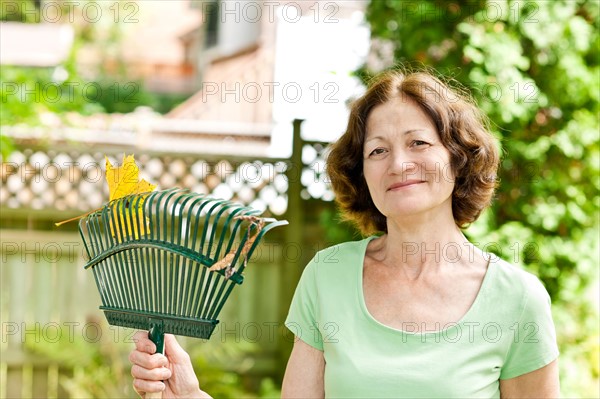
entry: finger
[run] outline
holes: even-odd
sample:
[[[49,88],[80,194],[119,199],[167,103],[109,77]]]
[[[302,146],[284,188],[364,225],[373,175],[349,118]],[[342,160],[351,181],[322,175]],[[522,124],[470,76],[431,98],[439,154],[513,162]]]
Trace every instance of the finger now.
[[[161,354],[155,354],[151,355],[145,352],[142,352],[137,350],[133,350],[129,355],[129,360],[132,364],[140,366],[147,369],[153,369],[167,366],[168,362],[167,358]]]
[[[189,357],[188,353],[181,347],[174,335],[170,334],[165,334],[165,354],[171,362],[177,363],[181,363],[183,361],[188,361]]]
[[[176,357],[178,355],[182,353],[185,353],[185,351],[180,345],[174,335],[170,334],[165,334],[164,340],[165,342],[165,354],[170,358],[174,356]]]
[[[134,389],[141,397],[146,393],[151,393],[160,392],[164,391],[166,387],[164,383],[159,381],[150,381],[139,379],[134,379],[133,384]]]
[[[156,368],[152,369],[147,369],[142,367],[138,365],[133,365],[131,369],[131,373],[134,378],[143,380],[152,381],[162,381],[170,378],[172,373],[170,369],[165,367]]]
[[[133,339],[135,343],[137,350],[151,354],[154,354],[156,351],[156,346],[148,337],[148,331],[139,331],[134,334]]]

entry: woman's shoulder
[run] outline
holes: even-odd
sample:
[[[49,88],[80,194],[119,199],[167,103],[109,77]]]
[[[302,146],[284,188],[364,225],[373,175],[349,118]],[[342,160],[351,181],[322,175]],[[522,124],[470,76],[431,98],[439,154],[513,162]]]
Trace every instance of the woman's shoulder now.
[[[349,241],[329,246],[317,252],[309,263],[306,268],[315,272],[320,273],[329,272],[334,273],[342,268],[346,270],[354,266],[358,266],[362,267],[362,262],[368,242],[373,238],[371,237],[366,238],[354,241]]]
[[[304,286],[306,285],[330,295],[343,287],[352,287],[357,280],[357,275],[362,267],[362,262],[369,239],[350,241],[330,246],[318,251],[306,266],[303,271],[299,285]]]
[[[500,293],[506,298],[510,297],[528,301],[530,300],[546,302],[549,298],[548,292],[538,277],[534,274],[491,253],[490,256],[489,267],[494,267],[494,277],[492,285],[496,292]]]
[[[349,241],[329,246],[317,252],[310,263],[327,264],[333,264],[342,263],[346,260],[351,259],[357,260],[357,256],[361,258],[363,257],[368,243],[372,238],[372,237],[362,239],[353,241]]]

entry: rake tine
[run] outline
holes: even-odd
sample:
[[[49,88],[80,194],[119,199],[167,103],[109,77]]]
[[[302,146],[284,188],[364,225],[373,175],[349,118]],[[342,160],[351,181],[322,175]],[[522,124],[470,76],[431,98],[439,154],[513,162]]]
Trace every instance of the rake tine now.
[[[213,227],[211,230],[208,246],[210,254],[215,254],[215,252],[218,252],[219,248],[217,248],[213,252],[214,244],[214,239],[217,232],[218,226],[219,221],[224,212],[234,206],[232,202],[219,203],[219,210],[213,218],[212,222],[209,224]],[[214,259],[218,259],[216,255],[210,256]]]
[[[198,317],[203,318],[206,298],[209,289],[211,285],[214,274],[212,273],[206,273],[206,269],[203,268],[199,288],[205,287],[201,290],[201,294],[198,299],[196,310],[194,313]],[[219,208],[220,202],[214,199],[209,199],[212,204],[205,216],[205,221],[202,236],[200,243],[200,253],[204,253],[204,246],[209,228],[211,231],[217,226],[212,226],[210,222],[214,219],[211,218],[215,209]],[[211,258],[210,254],[211,248],[211,242],[209,242],[206,254],[207,258]]]
[[[105,295],[110,298],[110,302],[114,305],[118,304],[120,300],[120,296],[111,289],[112,285],[112,266],[116,259],[111,258],[103,262],[98,268],[98,272],[102,277],[104,283]],[[98,226],[101,233],[98,240],[101,252],[104,252],[105,248],[108,248],[112,245],[109,241],[110,234],[106,230],[109,223],[107,213],[108,215],[108,208],[104,206],[99,217],[102,221],[102,227]]]
[[[124,295],[118,288],[118,284],[119,278],[115,277],[119,269],[117,266],[118,258],[111,258],[110,266],[108,263],[106,268],[108,283],[107,287],[111,287],[111,291],[115,291],[116,293],[117,304],[125,303]],[[114,221],[112,218],[113,214],[111,211],[110,204],[108,204],[103,210],[103,214],[105,221],[104,229],[106,238],[108,243],[107,247],[115,247],[118,243],[113,238],[110,227],[111,225],[115,226]]]
[[[131,251],[135,256],[135,272],[143,284],[136,284],[136,309],[142,309],[147,308],[146,295],[143,288],[145,282],[147,284],[147,276],[145,271],[142,249],[138,248]],[[133,228],[134,232],[134,239],[142,239],[142,227],[143,226],[145,231],[145,218],[142,219],[142,225],[140,227],[140,203],[144,197],[142,196],[135,196],[132,200],[132,205],[130,210],[135,215],[133,219],[135,223]]]
[[[173,262],[174,256],[172,252],[163,251],[163,263],[161,267],[164,272],[163,280],[165,289],[162,291],[163,311],[167,313],[171,313],[171,301],[169,300],[173,295]],[[174,230],[171,222],[169,224],[168,215],[173,215],[174,210],[176,209],[177,193],[174,193],[167,197],[162,208],[163,226],[164,241],[173,243],[174,237]]]
[[[148,201],[147,209],[149,213],[151,227],[150,231],[151,233],[150,240],[154,242],[160,242],[160,218],[158,217],[161,198],[169,192],[167,190],[162,192],[157,192],[152,194]],[[160,255],[155,247],[152,247],[149,252],[150,260],[152,287],[151,295],[152,309],[155,312],[160,312],[159,292],[160,284],[160,271],[158,267]]]
[[[166,332],[204,338],[209,338],[218,322],[217,318],[234,286],[243,283],[242,271],[264,234],[276,225],[285,224],[272,219],[255,218],[259,211],[228,201],[224,201],[176,189],[136,194],[112,201],[80,221],[79,228],[89,260],[85,266],[92,269],[102,302],[101,308],[111,325],[150,330],[149,336],[159,347]],[[242,241],[233,249],[238,238]]]
[[[228,277],[221,280],[220,285],[218,281],[214,284],[209,296],[205,301],[206,305],[206,314],[202,317],[211,318],[214,312],[217,307],[227,283]],[[244,237],[240,243],[232,261],[226,268],[224,271],[225,275],[229,270],[235,270],[235,268],[231,269],[236,263],[248,239],[250,226],[245,233]],[[243,220],[238,218],[229,241],[228,247],[231,247],[241,224]],[[218,292],[215,293],[218,285]],[[241,211],[244,208],[240,208]]]
[[[169,281],[170,274],[167,268],[170,268],[170,264],[168,261],[169,254],[163,250],[162,267],[159,263],[161,273],[160,276],[161,282],[160,303],[160,312],[164,312],[168,313],[168,303],[167,299],[171,296]],[[167,216],[167,210],[169,206],[169,203],[172,197],[177,194],[177,190],[172,190],[159,197],[161,199],[157,203],[157,219],[160,219],[160,215],[162,214],[163,220],[163,225],[158,235],[159,239],[166,241],[168,241],[167,235],[168,231]],[[159,215],[159,205],[162,209]],[[160,232],[162,232],[162,238]]]
[[[262,239],[265,234],[272,229],[279,226],[283,226],[288,224],[288,222],[284,220],[278,221],[273,222],[266,226],[262,228],[262,230],[258,233],[256,238],[245,257],[246,260],[251,258],[251,257],[259,243]],[[240,266],[240,270],[238,270],[238,273],[241,273],[244,269],[246,265],[244,261],[244,265]]]
[[[204,225],[203,230],[202,237],[200,241],[200,248],[199,252],[204,254],[204,244],[206,241],[206,237],[209,232],[209,230],[213,230],[214,226],[211,226],[209,222],[211,218],[213,211],[219,207],[219,203],[213,199],[209,199],[212,205],[207,212],[205,216],[206,223]],[[211,248],[210,243],[209,243],[207,251],[205,255],[210,258],[210,254]]]
[[[188,304],[193,296],[193,291],[195,287],[189,281],[195,281],[198,274],[199,265],[195,264],[190,260],[186,258],[184,265],[186,271],[186,275],[184,281],[184,290],[187,294],[184,300],[182,308],[182,315],[186,316],[190,316]],[[188,223],[186,229],[186,236],[184,246],[188,247],[188,240],[191,235],[192,241],[189,248],[195,248],[195,244],[196,240],[198,223],[197,219],[200,212],[197,212],[196,222],[192,234],[190,232],[194,218],[188,217]],[[204,200],[204,197],[198,197],[190,204],[189,213],[195,208],[197,203]],[[193,277],[188,279],[190,270],[193,266]],[[200,209],[202,209],[201,205]]]
[[[198,235],[198,228],[200,224],[200,219],[205,207],[211,204],[211,201],[206,199],[207,198],[202,198],[202,202],[199,207],[195,214],[194,223],[194,230],[192,234],[193,242],[191,246],[192,248],[196,249],[196,242]],[[205,235],[204,230],[206,226],[204,226],[201,240],[198,243],[198,247],[197,251],[202,254],[203,252],[203,247],[202,245],[204,241]]]
[[[125,199],[119,199],[113,204],[113,209],[117,210],[113,214],[113,219],[116,215],[117,223],[113,226],[117,232],[117,240],[119,244],[126,240],[126,232],[124,227],[125,223],[124,217],[120,216],[125,213]],[[118,256],[121,260],[120,264],[117,268],[120,277],[119,283],[131,287],[131,282],[129,277],[127,257],[126,257],[124,252],[120,252]],[[123,286],[120,290],[126,292],[126,303],[127,307],[132,307],[133,300],[131,291],[123,289]],[[118,212],[120,207],[122,213]]]
[[[154,254],[153,250],[151,254],[150,248],[146,245],[141,251],[143,254],[144,263],[142,266],[144,277],[145,285],[143,290],[146,303],[145,309],[155,310],[155,306],[153,298],[153,291],[150,287],[156,286],[153,282],[153,274],[150,267],[151,259]],[[151,205],[155,197],[155,193],[151,193],[146,199],[141,207],[142,217],[142,221],[147,228],[146,231],[146,239],[151,240],[153,236],[154,228],[153,218],[150,217],[151,213]]]
[[[196,265],[192,281],[196,283],[192,285],[193,291],[191,294],[191,298],[196,298],[189,302],[189,309],[187,306],[184,310],[184,314],[187,316],[193,317],[197,314],[192,311],[198,308],[198,303],[200,299],[200,295],[202,284],[204,281],[206,273],[206,268]],[[194,230],[192,234],[193,240],[191,248],[196,249],[196,240],[198,236],[198,227],[200,224],[200,217],[205,207],[212,203],[205,198],[202,198],[203,201],[195,212],[195,219]],[[203,255],[203,244],[206,233],[206,225],[204,225],[203,230],[202,237],[199,243],[198,253]],[[201,276],[198,281],[198,277],[199,269],[201,269]]]
[[[91,251],[87,246],[84,246],[86,250],[89,259],[92,259],[96,254],[102,250],[99,245],[97,239],[97,235],[89,232],[93,230],[98,218],[94,217],[89,219],[80,219],[79,225],[80,234],[85,243],[85,238],[84,229],[90,239],[89,241],[92,245]],[[104,303],[109,301],[106,292],[106,285],[103,277],[100,270],[96,270],[94,267],[93,273],[96,284],[99,289],[99,293],[103,302]]]
[[[229,213],[226,219],[226,221],[221,231],[219,242],[217,246],[217,250],[214,256],[215,259],[219,259],[224,240],[229,231],[230,236],[231,237],[235,237],[239,223],[234,223],[234,226],[231,232],[228,230],[230,223],[235,219],[237,214],[243,211],[246,208],[238,207]],[[230,238],[227,247],[225,251],[226,253],[231,249],[232,239]]]
[[[168,305],[167,313],[174,313],[175,311],[174,307],[179,306],[180,296],[181,290],[178,290],[180,277],[179,268],[179,262],[180,256],[170,253],[168,265],[171,273],[169,275],[170,289],[167,295],[167,298],[174,298],[173,300],[167,301]],[[177,224],[171,223],[171,238],[170,242],[174,244],[180,244],[181,233],[180,229],[182,224],[182,210],[188,199],[183,192],[178,192],[178,196],[173,200],[171,214],[173,218],[177,220]],[[180,204],[181,200],[184,203]]]
[[[222,280],[216,297],[212,299],[210,309],[207,316],[208,318],[212,318],[219,313],[224,303],[228,297],[234,285],[229,279],[237,275],[241,276],[241,272],[243,271],[243,267],[238,267],[239,271],[236,271],[236,266],[240,261],[241,255],[245,258],[243,262],[245,264],[248,257],[244,252],[252,230],[259,228],[252,220],[245,230],[243,237],[230,263],[225,270],[225,279]],[[234,228],[236,233],[243,219],[239,218]],[[246,208],[249,212],[242,216],[253,216],[251,210]],[[223,294],[226,287],[228,286],[227,291]],[[229,246],[231,246],[233,239],[232,239]]]
[[[273,218],[273,223],[269,224],[260,231],[245,257],[245,259],[242,264],[235,273],[237,274],[241,274],[245,268],[248,259],[250,259],[254,251],[264,235],[270,230],[275,227],[286,225],[289,223],[286,221],[276,221],[275,222]],[[221,311],[223,306],[230,295],[235,285],[234,281],[229,281],[229,284],[225,293],[223,297],[214,311],[209,317],[216,317]]]
[[[181,256],[177,256],[176,261],[176,281],[175,286],[179,287],[181,283],[179,279],[183,279],[183,290],[179,290],[176,292],[184,297],[177,298],[177,303],[185,304],[177,310],[177,315],[182,315],[182,309],[184,309],[188,298],[187,291],[188,277],[189,271],[187,266],[188,262],[188,259],[184,257],[182,261]],[[179,216],[178,231],[178,238],[177,243],[182,245],[182,237],[186,236],[184,246],[187,245],[188,238],[187,229],[183,231],[184,219],[188,220],[186,211],[188,202],[193,199],[193,196],[186,194],[181,205],[181,212]],[[182,270],[180,271],[180,260],[182,264],[181,266]],[[183,274],[183,277],[180,275]]]
[[[163,281],[164,283],[164,272],[160,266],[162,253],[155,248],[153,249],[153,258],[151,263],[153,268],[152,274],[153,274],[155,280],[153,285],[154,291],[153,299],[156,312],[163,312],[161,295],[164,291]],[[163,198],[169,192],[163,192],[154,199],[154,208],[155,206],[154,214],[151,215],[151,219],[156,221],[154,233],[157,241],[161,240],[162,227],[161,226],[160,210]]]

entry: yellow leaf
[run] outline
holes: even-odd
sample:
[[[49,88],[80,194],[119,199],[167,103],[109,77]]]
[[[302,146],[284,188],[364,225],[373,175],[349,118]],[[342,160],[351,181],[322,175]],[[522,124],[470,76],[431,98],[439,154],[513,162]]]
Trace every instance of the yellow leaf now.
[[[106,156],[106,178],[109,188],[109,201],[120,198],[132,194],[144,193],[152,191],[156,188],[156,185],[151,184],[145,180],[139,180],[139,169],[135,162],[134,155],[124,156],[122,165],[116,168],[115,169]]]
[[[145,198],[139,200],[138,210],[127,207],[127,206],[123,209],[122,205],[112,204],[110,208],[113,215],[109,221],[111,234],[118,242],[122,242],[127,237],[133,236],[136,240],[137,239],[146,234],[149,221],[148,217],[143,217],[142,209]]]
[[[139,170],[132,155],[124,155],[122,165],[116,168],[112,165],[106,156],[106,178],[109,188],[109,201],[133,194],[141,194],[153,191],[157,187],[143,179],[139,181]],[[121,228],[126,234],[130,233],[136,238],[146,234],[146,229],[149,222],[147,217],[145,223],[140,220],[145,199],[144,196],[137,204],[137,212],[129,208],[128,203],[124,210],[120,208],[117,210],[115,206],[111,206],[111,211],[117,214],[116,226],[113,225],[113,218],[110,222],[111,235],[119,240],[125,239],[120,234]],[[56,227],[72,221],[78,220],[100,209],[96,209],[82,215],[56,223]]]
[[[139,169],[135,162],[134,155],[124,155],[122,165],[115,169],[106,156],[106,178],[109,188],[109,201],[117,199],[133,194],[140,194],[149,192],[154,190],[156,186],[144,180],[139,180]],[[136,239],[145,234],[149,222],[148,217],[141,221],[145,197],[136,202],[137,209],[133,209],[133,204],[126,203],[124,206],[112,206],[111,210],[117,217],[110,220],[110,228],[112,236],[118,241],[122,241],[127,236],[131,235]]]

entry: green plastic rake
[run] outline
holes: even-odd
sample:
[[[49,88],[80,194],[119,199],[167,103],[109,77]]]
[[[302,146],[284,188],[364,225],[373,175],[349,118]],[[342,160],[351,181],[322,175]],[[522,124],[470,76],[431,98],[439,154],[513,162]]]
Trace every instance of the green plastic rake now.
[[[80,220],[79,228],[89,259],[85,269],[91,268],[99,291],[105,316],[111,325],[149,330],[149,338],[156,344],[158,352],[164,353],[164,333],[209,339],[218,322],[217,317],[235,285],[243,283],[244,268],[264,235],[274,227],[287,224],[286,221],[258,217],[259,211],[227,201],[215,199],[177,189],[128,196],[112,201],[99,210]]]

